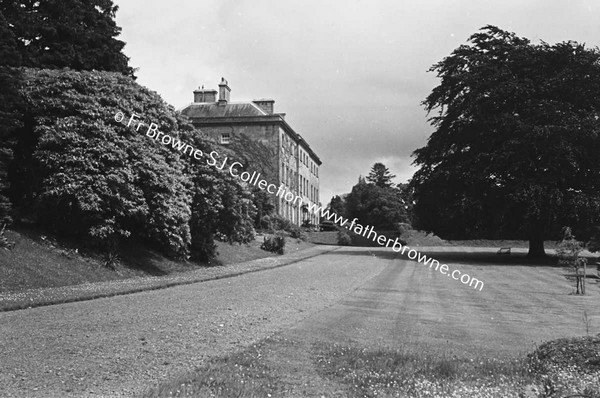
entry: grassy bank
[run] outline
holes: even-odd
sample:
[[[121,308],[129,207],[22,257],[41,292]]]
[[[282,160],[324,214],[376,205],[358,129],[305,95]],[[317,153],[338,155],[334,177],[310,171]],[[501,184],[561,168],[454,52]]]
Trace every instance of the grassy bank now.
[[[28,308],[44,305],[78,301],[162,288],[237,275],[278,266],[294,259],[294,254],[312,247],[312,244],[291,239],[288,240],[285,258],[260,249],[261,239],[242,245],[217,242],[219,255],[210,263],[178,262],[140,245],[124,248],[120,253],[120,261],[115,267],[106,267],[103,257],[80,253],[76,248],[65,244],[60,244],[41,234],[31,231],[6,231],[6,237],[15,244],[11,250],[0,250],[0,311]]]

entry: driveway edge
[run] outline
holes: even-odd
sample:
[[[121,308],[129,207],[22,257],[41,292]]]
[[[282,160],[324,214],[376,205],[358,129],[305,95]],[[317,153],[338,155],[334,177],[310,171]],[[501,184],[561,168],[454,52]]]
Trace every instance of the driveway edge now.
[[[172,287],[235,277],[246,274],[279,268],[337,250],[340,246],[316,246],[299,252],[279,257],[268,257],[235,264],[207,269],[203,268],[185,273],[156,277],[133,278],[50,288],[33,289],[20,292],[8,293],[8,297],[3,297],[0,293],[0,312],[6,312],[60,304],[70,303],[131,294],[147,291],[164,289]],[[216,274],[205,275],[210,271]],[[204,275],[194,275],[202,272]]]

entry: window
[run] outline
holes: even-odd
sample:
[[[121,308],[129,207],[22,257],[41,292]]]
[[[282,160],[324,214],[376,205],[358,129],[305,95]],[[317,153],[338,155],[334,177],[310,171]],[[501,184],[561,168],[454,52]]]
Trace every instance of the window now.
[[[230,133],[222,133],[221,136],[221,144],[229,144],[231,138]]]

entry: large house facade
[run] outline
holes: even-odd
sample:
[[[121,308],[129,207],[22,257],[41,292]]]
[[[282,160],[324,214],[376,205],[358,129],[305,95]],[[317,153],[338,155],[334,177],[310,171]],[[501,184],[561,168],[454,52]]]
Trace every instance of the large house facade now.
[[[285,120],[285,113],[274,113],[274,99],[263,99],[246,102],[230,102],[231,90],[226,80],[222,78],[218,91],[201,88],[194,91],[194,102],[182,108],[180,112],[189,118],[194,126],[211,139],[224,146],[233,146],[237,144],[237,149],[249,147],[248,140],[260,144],[261,153],[252,152],[250,156],[263,158],[257,159],[267,181],[277,185],[282,185],[289,192],[302,197],[302,203],[291,203],[279,197],[273,196],[278,214],[297,225],[307,221],[313,224],[318,224],[319,216],[307,211],[307,205],[320,204],[319,181],[319,168],[322,162],[305,140]]]

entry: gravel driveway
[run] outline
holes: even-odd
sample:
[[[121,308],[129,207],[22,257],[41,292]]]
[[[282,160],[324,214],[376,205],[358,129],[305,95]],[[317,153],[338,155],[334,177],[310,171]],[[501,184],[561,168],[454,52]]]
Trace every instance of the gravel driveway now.
[[[276,333],[333,304],[362,285],[383,270],[387,262],[372,256],[348,257],[330,253],[271,270],[159,290],[88,301],[0,313],[0,396],[52,397],[75,396],[130,396],[179,373],[192,370],[208,358],[236,350]]]

